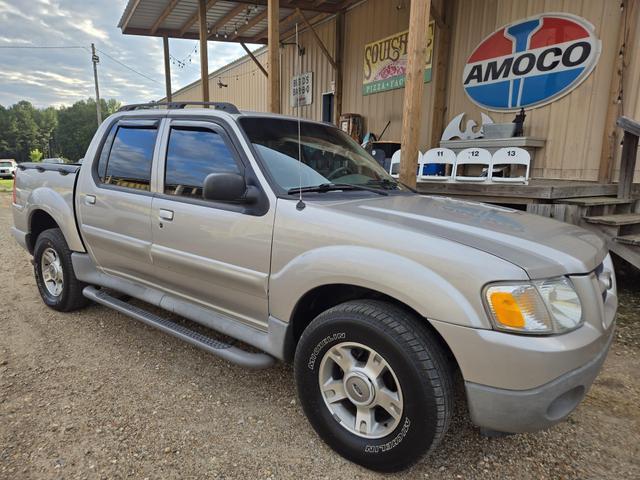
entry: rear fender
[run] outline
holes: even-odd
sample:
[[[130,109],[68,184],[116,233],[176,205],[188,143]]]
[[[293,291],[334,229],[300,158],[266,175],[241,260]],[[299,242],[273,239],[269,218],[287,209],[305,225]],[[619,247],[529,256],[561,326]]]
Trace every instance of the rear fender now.
[[[30,195],[26,205],[26,209],[29,221],[29,229],[31,232],[31,223],[33,215],[37,210],[41,210],[45,212],[53,218],[61,230],[66,241],[71,251],[86,252],[78,232],[73,205],[73,192],[63,195],[52,189],[47,187],[40,187],[33,190]]]

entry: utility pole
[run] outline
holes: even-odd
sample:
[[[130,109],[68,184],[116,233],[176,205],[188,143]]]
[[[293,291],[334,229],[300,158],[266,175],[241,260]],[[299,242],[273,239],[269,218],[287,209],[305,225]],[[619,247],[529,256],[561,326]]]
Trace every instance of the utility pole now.
[[[102,123],[100,102],[99,89],[98,79],[97,72],[97,65],[99,62],[99,58],[96,54],[95,46],[94,43],[91,44],[92,54],[93,71],[94,75],[95,88],[96,106],[98,127]]]

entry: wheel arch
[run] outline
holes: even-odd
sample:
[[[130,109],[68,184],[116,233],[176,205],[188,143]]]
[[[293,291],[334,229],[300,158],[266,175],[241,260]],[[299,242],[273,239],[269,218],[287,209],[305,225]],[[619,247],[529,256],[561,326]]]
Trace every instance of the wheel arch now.
[[[292,361],[298,341],[306,328],[319,314],[328,309],[345,302],[355,300],[377,300],[387,302],[405,310],[423,321],[424,327],[429,331],[445,352],[450,365],[456,373],[460,371],[458,363],[453,352],[445,340],[426,318],[409,305],[395,298],[380,291],[358,285],[337,283],[318,286],[308,291],[299,299],[294,308],[290,320],[290,328],[291,332],[289,348],[285,349],[285,361]]]
[[[31,212],[29,220],[29,232],[27,238],[27,246],[31,254],[34,254],[35,245],[38,237],[43,231],[54,228],[60,228],[60,227],[54,218],[49,213],[42,209],[36,209]]]

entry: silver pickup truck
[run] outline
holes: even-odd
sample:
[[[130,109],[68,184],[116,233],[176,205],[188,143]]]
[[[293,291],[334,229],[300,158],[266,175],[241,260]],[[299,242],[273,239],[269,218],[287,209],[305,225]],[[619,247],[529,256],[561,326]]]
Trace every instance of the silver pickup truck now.
[[[300,403],[319,436],[344,457],[377,471],[395,471],[405,468],[441,442],[454,411],[454,401],[465,401],[472,421],[489,432],[525,433],[549,427],[567,417],[580,403],[603,364],[612,339],[617,297],[613,265],[603,242],[596,235],[575,226],[505,208],[464,201],[419,195],[394,180],[354,141],[332,125],[267,114],[242,113],[230,104],[212,104],[210,108],[181,108],[185,104],[171,104],[167,108],[129,107],[102,122],[81,165],[21,164],[16,176],[13,205],[15,239],[32,255],[38,290],[46,306],[68,312],[95,301],[185,340],[227,360],[250,367],[267,367],[277,360],[293,362]],[[203,334],[203,328],[175,323],[140,306],[147,303],[183,317],[235,340],[228,342]]]

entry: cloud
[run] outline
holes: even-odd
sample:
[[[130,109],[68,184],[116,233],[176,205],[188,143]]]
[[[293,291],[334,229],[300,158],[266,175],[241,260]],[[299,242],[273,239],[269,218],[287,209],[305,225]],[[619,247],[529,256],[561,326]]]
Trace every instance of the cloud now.
[[[28,2],[11,2],[0,0],[0,46],[16,46],[81,47],[77,48],[21,48],[0,50],[0,105],[11,105],[25,98],[41,108],[50,105],[68,105],[78,100],[94,96],[93,75],[90,51],[91,42],[102,51],[155,81],[150,80],[122,66],[99,51],[98,74],[102,99],[115,98],[124,103],[136,103],[156,100],[165,96],[162,40],[160,38],[123,35],[117,25],[128,0],[35,0]],[[245,54],[237,44],[209,42],[209,70],[213,71]],[[199,56],[196,52],[191,57],[191,63],[182,69],[172,65],[172,87],[176,90],[200,78]],[[198,41],[170,39],[170,52],[176,59],[185,59],[193,50]]]

